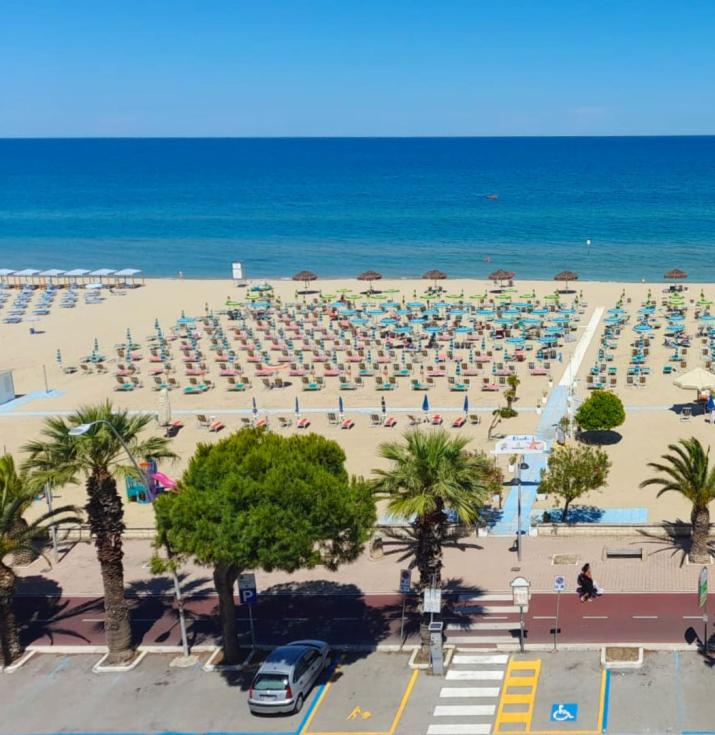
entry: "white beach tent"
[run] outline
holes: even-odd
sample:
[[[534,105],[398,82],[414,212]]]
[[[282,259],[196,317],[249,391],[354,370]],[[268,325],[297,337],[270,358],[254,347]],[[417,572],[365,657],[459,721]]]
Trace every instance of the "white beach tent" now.
[[[0,283],[9,283],[9,276],[16,272],[12,269],[2,268],[0,271]]]
[[[131,285],[132,287],[136,286],[135,279],[136,277],[141,275],[142,271],[139,269],[129,268],[125,268],[115,272],[113,276],[117,279],[117,283],[119,285],[120,279],[129,286],[127,279],[131,279]]]
[[[68,281],[68,282],[72,281],[77,285],[79,279],[85,277],[89,272],[89,270],[80,268],[76,268],[65,272],[64,276]]]
[[[47,282],[51,284],[53,278],[58,278],[63,275],[66,271],[58,269],[49,269],[42,271],[38,274],[40,278],[47,279]]]
[[[116,270],[106,268],[103,268],[92,271],[88,274],[90,278],[98,278],[100,283],[102,283],[102,279],[110,276],[114,274]]]
[[[41,272],[37,269],[29,268],[13,272],[13,278],[16,279],[18,284],[22,281],[22,282],[27,283],[34,283],[34,278]]]

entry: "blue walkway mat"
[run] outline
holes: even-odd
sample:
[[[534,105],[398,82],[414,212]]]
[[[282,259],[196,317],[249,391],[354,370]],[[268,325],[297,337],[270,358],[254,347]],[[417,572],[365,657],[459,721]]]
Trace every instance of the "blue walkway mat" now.
[[[21,396],[1,405],[0,406],[0,413],[10,412],[16,408],[37,399],[58,397],[64,394],[62,391],[55,390],[51,390],[47,392],[43,391],[36,391]]]

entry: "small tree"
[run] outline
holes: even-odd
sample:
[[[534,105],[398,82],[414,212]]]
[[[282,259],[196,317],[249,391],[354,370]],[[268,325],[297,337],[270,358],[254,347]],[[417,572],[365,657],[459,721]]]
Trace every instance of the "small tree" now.
[[[562,522],[567,522],[569,506],[575,500],[590,491],[598,490],[605,484],[611,464],[606,452],[602,449],[579,445],[568,445],[561,447],[555,447],[548,459],[547,469],[543,470],[540,485],[540,492],[561,498],[564,502]]]
[[[12,607],[16,586],[16,575],[12,567],[12,558],[27,551],[33,556],[37,545],[46,539],[48,529],[62,523],[74,523],[79,521],[75,508],[69,504],[45,513],[29,522],[23,518],[23,513],[31,504],[37,493],[37,488],[31,485],[26,475],[17,471],[11,455],[3,455],[0,459],[0,665],[9,665],[21,655],[22,647]]]
[[[709,453],[696,438],[692,437],[667,446],[670,454],[661,455],[662,462],[649,463],[648,467],[658,472],[660,476],[647,479],[640,483],[641,488],[653,486],[659,488],[658,497],[666,492],[677,492],[691,503],[691,546],[689,554],[690,561],[694,563],[709,563],[710,557],[708,546],[708,538],[710,530],[710,514],[709,505],[715,498],[715,468],[709,465]]]
[[[594,390],[589,397],[578,409],[575,416],[575,421],[582,431],[606,431],[617,427],[623,424],[625,420],[625,411],[621,399],[613,393],[606,391]]]
[[[349,477],[344,467],[345,455],[338,444],[315,434],[284,437],[257,429],[246,428],[213,445],[199,444],[179,484],[178,493],[159,497],[155,503],[158,542],[169,544],[173,553],[194,559],[198,563],[212,568],[214,583],[219,599],[225,663],[236,664],[239,658],[234,591],[235,582],[242,571],[255,569],[293,571],[322,564],[332,569],[358,556],[375,522],[375,507],[371,488],[363,480]]]

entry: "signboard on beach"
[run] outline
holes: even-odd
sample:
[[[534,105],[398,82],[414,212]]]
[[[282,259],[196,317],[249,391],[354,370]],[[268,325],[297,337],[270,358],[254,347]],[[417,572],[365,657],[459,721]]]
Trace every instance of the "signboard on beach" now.
[[[238,261],[234,261],[232,264],[232,278],[235,280],[240,281],[244,278],[243,274],[243,270],[242,263]]]
[[[533,435],[510,435],[497,442],[496,446],[492,453],[498,455],[509,455],[513,454],[522,455],[537,454],[545,452],[547,448],[546,442]]]

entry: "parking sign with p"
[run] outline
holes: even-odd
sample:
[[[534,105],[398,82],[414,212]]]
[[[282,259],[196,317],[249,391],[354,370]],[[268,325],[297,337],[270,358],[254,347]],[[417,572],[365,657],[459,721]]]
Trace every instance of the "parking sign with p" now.
[[[257,592],[256,587],[255,574],[251,573],[247,573],[239,575],[239,597],[241,604],[253,605],[257,600]]]

